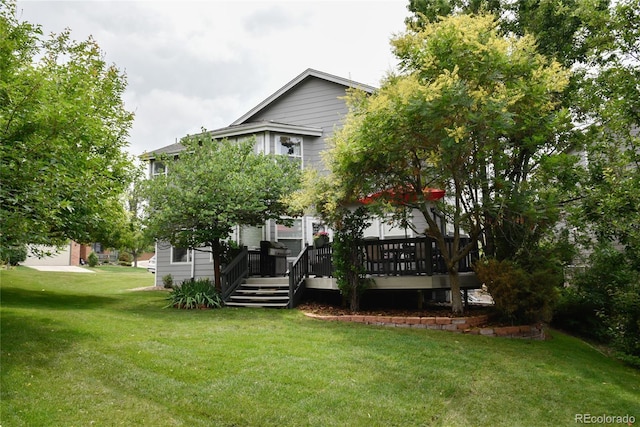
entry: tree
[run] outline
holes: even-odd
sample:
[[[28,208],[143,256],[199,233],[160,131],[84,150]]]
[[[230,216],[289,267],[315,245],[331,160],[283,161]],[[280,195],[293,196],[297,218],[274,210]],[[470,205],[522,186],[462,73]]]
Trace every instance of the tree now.
[[[391,40],[400,63],[400,72],[386,78],[380,90],[371,96],[353,91],[348,98],[350,109],[344,128],[335,134],[331,168],[354,197],[382,190],[400,188],[415,195],[403,203],[406,208],[420,210],[428,224],[427,234],[435,239],[443,255],[451,281],[453,312],[463,312],[457,266],[481,237],[485,247],[497,246],[493,233],[493,221],[510,221],[531,239],[532,226],[550,226],[556,205],[552,194],[537,193],[533,178],[539,169],[553,169],[555,158],[564,158],[561,131],[568,122],[568,115],[558,108],[558,98],[568,81],[568,73],[556,62],[547,60],[537,53],[534,37],[504,37],[497,32],[495,19],[490,16],[460,16],[443,18],[440,22],[412,30]],[[428,187],[446,188],[448,197],[438,205],[454,228],[451,253],[445,243],[445,237],[431,214],[431,204],[424,190]],[[460,246],[463,231],[471,237],[469,245]]]
[[[580,185],[587,190],[572,211],[571,222],[588,236],[594,236],[600,245],[609,242],[616,242],[622,245],[636,268],[640,268],[640,198],[637,190],[640,186],[640,69],[637,64],[640,60],[640,0],[626,0],[618,3],[612,12],[607,31],[601,37],[602,42],[595,47],[587,64],[581,89],[574,97],[579,118],[585,125],[585,137],[589,142],[585,147],[586,173]]]
[[[551,0],[517,0],[513,1],[495,0],[410,0],[407,9],[414,14],[406,19],[406,24],[413,28],[422,28],[430,23],[438,22],[444,17],[459,14],[475,14],[490,13],[498,18],[497,23],[502,34],[506,35],[511,34],[522,36],[528,33],[534,35],[537,41],[537,51],[551,59],[555,59],[567,68],[575,63],[585,61],[593,45],[602,41],[602,33],[606,34],[609,0],[567,0],[563,1]]]
[[[123,150],[133,117],[124,107],[122,97],[126,84],[125,76],[114,66],[107,64],[96,42],[90,38],[83,42],[71,41],[69,30],[44,40],[39,26],[17,20],[15,3],[3,0],[0,9],[0,142],[2,149],[2,161],[0,171],[0,196],[2,231],[0,235],[0,247],[12,247],[27,244],[58,245],[72,239],[82,243],[108,240],[112,222],[121,219],[124,210],[117,208],[120,195],[127,185],[132,161]]]
[[[370,279],[366,278],[361,244],[366,228],[371,225],[370,220],[372,213],[366,206],[358,206],[354,208],[352,197],[347,196],[348,189],[332,171],[321,174],[316,169],[307,169],[303,176],[301,189],[290,196],[290,204],[300,211],[309,209],[334,230],[334,239],[332,249],[332,259],[334,271],[338,287],[345,301],[349,301],[350,311],[357,312],[360,308],[360,300],[363,293],[370,284]],[[325,153],[327,163],[331,164],[331,153]]]
[[[263,224],[267,220],[294,214],[283,199],[298,188],[300,179],[300,165],[284,156],[254,153],[254,140],[247,140],[242,142],[212,141],[208,137],[194,136],[181,140],[185,148],[177,159],[163,159],[167,164],[168,174],[151,179],[145,192],[148,203],[148,231],[159,240],[168,242],[175,246],[210,251],[213,256],[216,288],[220,290],[220,259],[223,241],[227,239],[235,226],[240,225],[254,226]]]
[[[143,253],[149,251],[153,243],[153,236],[145,229],[143,216],[144,210],[144,193],[143,195],[144,184],[141,177],[137,176],[131,187],[127,190],[124,201],[126,212],[126,222],[122,224],[120,229],[117,248],[130,254],[133,258],[133,266],[137,267],[138,257]]]

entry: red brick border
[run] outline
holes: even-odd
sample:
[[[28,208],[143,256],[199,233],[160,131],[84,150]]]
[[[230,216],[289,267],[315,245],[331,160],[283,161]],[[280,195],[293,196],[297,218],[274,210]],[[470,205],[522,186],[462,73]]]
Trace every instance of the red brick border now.
[[[488,316],[484,315],[469,317],[459,317],[455,318],[443,317],[420,317],[345,315],[322,315],[311,313],[303,313],[308,317],[320,320],[331,321],[345,321],[368,324],[397,327],[404,327],[451,331],[453,332],[489,336],[494,336],[516,338],[521,338],[545,340],[545,331],[542,324],[518,326],[490,327],[480,327],[488,322]]]

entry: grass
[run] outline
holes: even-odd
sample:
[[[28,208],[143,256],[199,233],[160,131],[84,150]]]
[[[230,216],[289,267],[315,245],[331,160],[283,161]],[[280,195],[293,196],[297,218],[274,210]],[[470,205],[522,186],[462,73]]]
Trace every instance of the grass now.
[[[164,291],[132,292],[128,289],[152,285],[152,276],[143,269],[97,267],[97,274],[47,273],[21,268],[1,272],[1,367],[0,426],[78,426],[83,425],[212,426],[549,426],[575,425],[575,414],[631,415],[640,421],[640,373],[616,362],[577,339],[552,331],[552,339],[542,342],[461,335],[438,331],[403,329],[311,320],[296,310],[225,309],[192,311],[165,309]]]

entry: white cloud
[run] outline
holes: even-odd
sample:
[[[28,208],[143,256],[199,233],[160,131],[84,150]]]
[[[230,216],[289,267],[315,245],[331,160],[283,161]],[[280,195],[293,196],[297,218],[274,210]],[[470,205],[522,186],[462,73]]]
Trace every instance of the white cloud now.
[[[307,68],[313,68],[375,86],[395,62],[388,43],[392,33],[402,31],[407,10],[405,0],[374,1],[210,1],[193,2],[65,1],[19,1],[20,18],[43,26],[45,33],[71,28],[74,40],[86,39],[91,33],[106,54],[107,60],[126,72],[129,84],[125,97],[127,107],[135,112],[136,118],[130,137],[130,151],[136,155],[174,142],[176,138],[198,131],[202,125],[209,129],[226,126]]]

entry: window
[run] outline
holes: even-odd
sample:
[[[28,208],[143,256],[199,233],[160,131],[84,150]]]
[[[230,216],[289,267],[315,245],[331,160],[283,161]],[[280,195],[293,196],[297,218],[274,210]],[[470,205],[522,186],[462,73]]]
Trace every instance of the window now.
[[[286,245],[291,251],[291,256],[297,256],[301,252],[302,248],[302,239],[303,235],[302,230],[302,220],[297,219],[293,221],[293,223],[291,227],[281,224],[277,224],[277,240],[282,243]]]
[[[294,159],[302,159],[302,137],[294,136],[289,136],[279,135],[276,139],[276,149],[277,153],[288,156]]]
[[[166,167],[164,163],[157,161],[153,161],[152,164],[152,175],[153,177],[166,174]]]
[[[192,262],[192,251],[186,248],[171,247],[171,264],[180,263],[188,263]]]

